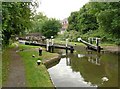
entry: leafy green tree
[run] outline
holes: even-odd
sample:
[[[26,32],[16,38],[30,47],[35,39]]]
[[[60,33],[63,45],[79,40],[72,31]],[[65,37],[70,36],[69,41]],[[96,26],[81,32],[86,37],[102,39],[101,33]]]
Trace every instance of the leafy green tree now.
[[[78,31],[78,25],[77,27],[78,23],[77,15],[78,17],[78,12],[72,12],[70,17],[68,19],[69,24],[68,29],[69,30],[73,30],[73,29],[77,31]]]
[[[52,36],[56,36],[59,31],[60,27],[61,29],[61,25],[60,21],[59,21],[55,19],[50,19],[46,21],[45,22],[42,27],[42,30],[41,31],[44,36],[48,38],[50,38]]]
[[[111,34],[113,36],[111,37],[119,38],[120,37],[119,33],[120,35],[120,23],[119,25],[120,21],[120,11],[119,13],[120,9],[120,2],[114,3],[116,2],[112,3],[109,3],[109,8],[105,10],[100,12],[97,17],[97,20],[99,24],[99,28],[103,30],[107,33]]]
[[[104,3],[98,2],[90,2],[86,4],[78,11],[77,12],[73,12],[72,11],[71,16],[69,16],[68,21],[69,21],[69,25],[68,30],[76,30],[77,32],[76,28],[78,29],[78,33],[79,31],[82,37],[82,35],[89,37],[89,35],[96,36],[103,38],[107,38],[107,40],[112,40],[114,42],[120,43],[120,39],[119,41],[120,35],[119,36],[120,32],[120,23],[119,25],[120,21],[120,2],[108,2]],[[74,13],[76,13],[78,14],[76,14]],[[73,14],[72,13],[73,13],[75,14]]]
[[[3,45],[8,45],[9,43],[9,41],[12,35],[18,35],[23,33],[31,27],[31,21],[32,15],[33,15],[31,10],[30,8],[31,2],[3,2],[2,5],[2,31]]]
[[[32,22],[32,29],[30,29],[30,32],[41,32],[42,27],[45,21],[49,19],[40,12],[34,16]]]
[[[79,11],[75,12],[72,12],[70,17],[68,19],[69,25],[68,30],[74,30],[78,31],[82,34],[86,33],[90,30],[96,30],[98,28],[98,24],[96,19],[95,14],[89,12],[91,8],[91,4],[89,3],[85,5],[84,4],[83,9],[82,7]]]

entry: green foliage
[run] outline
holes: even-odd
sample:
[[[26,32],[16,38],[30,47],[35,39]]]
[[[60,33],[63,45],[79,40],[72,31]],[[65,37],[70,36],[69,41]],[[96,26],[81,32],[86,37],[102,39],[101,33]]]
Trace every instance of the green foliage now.
[[[73,29],[77,31],[78,31],[78,27],[77,24],[78,24],[77,20],[78,12],[72,12],[70,17],[68,19],[69,23],[68,30],[73,30]]]
[[[115,44],[120,46],[120,39],[115,39]]]
[[[33,18],[32,23],[32,29],[31,27],[30,32],[41,32],[42,27],[44,23],[44,22],[48,20],[48,18],[41,13],[36,14]]]
[[[10,58],[11,60],[10,55],[10,51],[12,48],[13,47],[9,47],[5,49],[4,50],[2,53],[2,58],[0,59],[2,62],[2,69],[1,67],[2,71],[1,74],[2,72],[2,85],[5,84],[6,81],[8,77],[8,73],[10,68],[9,69],[10,63]],[[4,59],[4,60],[3,61],[3,59]]]
[[[68,30],[74,30],[78,31],[82,34],[83,34],[89,31],[90,30],[96,30],[98,27],[97,21],[95,15],[96,14],[90,13],[91,6],[90,8],[89,4],[85,4],[87,5],[83,6],[83,8],[82,8],[77,12],[72,12],[70,17],[68,19],[69,23]]]
[[[78,32],[74,30],[69,30],[71,31],[65,31],[64,34],[57,35],[59,36],[57,37],[61,40],[64,40],[65,42],[65,39],[69,39],[69,41],[77,41],[77,38],[80,36]],[[73,35],[73,33],[74,33],[74,34]]]
[[[9,43],[9,41],[12,35],[17,35],[22,34],[31,27],[31,19],[32,15],[33,15],[31,10],[30,8],[31,2],[3,2],[2,5],[2,31],[3,45],[8,45]]]
[[[120,35],[120,23],[119,25],[120,21],[120,14],[118,9],[109,9],[111,10],[106,10],[100,13],[99,14],[97,19],[98,19],[100,29],[102,29],[107,33],[112,34],[114,37],[119,38],[120,37],[119,33]]]
[[[42,30],[41,31],[44,36],[48,38],[50,38],[52,36],[56,36],[58,32],[61,27],[61,25],[60,21],[59,21],[55,19],[50,19],[46,21],[45,22],[42,27]]]
[[[116,44],[116,39],[119,39],[120,37],[120,23],[119,25],[120,21],[120,2],[108,2],[104,3],[96,2],[90,2],[86,4],[80,9],[80,10],[76,12],[72,12],[70,17],[68,19],[69,25],[68,30],[75,30],[79,32],[82,38],[83,36],[85,39],[89,37],[100,37],[104,39],[104,41],[115,42]],[[120,42],[118,41],[117,41],[118,43]]]

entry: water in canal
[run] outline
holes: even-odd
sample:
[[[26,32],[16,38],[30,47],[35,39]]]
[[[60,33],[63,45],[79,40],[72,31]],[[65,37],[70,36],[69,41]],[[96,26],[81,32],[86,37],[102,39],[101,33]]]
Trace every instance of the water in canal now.
[[[48,71],[53,82],[56,87],[118,87],[118,55],[107,53],[101,53],[99,54],[95,52],[90,52],[86,51],[84,47],[75,47],[76,51],[75,50],[74,54],[68,54],[67,56],[63,57],[57,62],[49,68],[48,67]],[[61,52],[64,54],[65,52],[66,51]]]

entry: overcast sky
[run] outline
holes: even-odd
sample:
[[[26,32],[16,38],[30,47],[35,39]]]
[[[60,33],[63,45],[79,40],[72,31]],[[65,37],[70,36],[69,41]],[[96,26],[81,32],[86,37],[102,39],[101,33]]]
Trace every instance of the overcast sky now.
[[[90,0],[39,0],[41,3],[38,9],[37,8],[37,12],[43,12],[47,17],[52,18],[61,19],[61,20],[68,17],[69,16],[71,12],[76,11],[78,11],[83,5],[89,1]]]

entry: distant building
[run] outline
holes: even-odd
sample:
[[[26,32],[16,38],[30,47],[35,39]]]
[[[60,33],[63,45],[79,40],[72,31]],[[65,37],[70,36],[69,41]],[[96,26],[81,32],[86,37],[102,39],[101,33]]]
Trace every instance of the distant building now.
[[[68,27],[68,19],[66,18],[62,20],[61,19],[62,28],[60,30],[60,34],[63,34]]]

